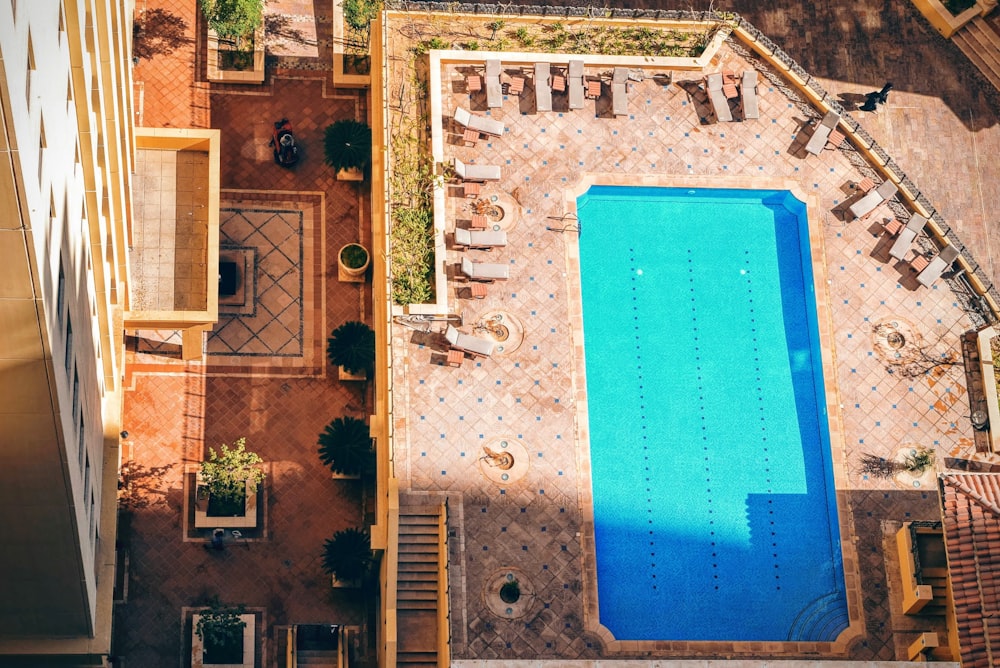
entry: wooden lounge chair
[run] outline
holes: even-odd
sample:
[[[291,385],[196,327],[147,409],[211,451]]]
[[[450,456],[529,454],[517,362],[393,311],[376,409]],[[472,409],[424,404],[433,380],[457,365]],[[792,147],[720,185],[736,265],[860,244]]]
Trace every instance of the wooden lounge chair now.
[[[454,233],[455,245],[472,249],[486,250],[490,250],[497,247],[505,247],[507,243],[506,231],[499,231],[491,230],[483,231],[471,230],[463,228],[456,228]]]
[[[466,164],[456,157],[454,160],[454,167],[456,175],[464,181],[499,181],[501,177],[501,168],[497,165],[492,165]]]
[[[470,129],[486,134],[497,136],[503,135],[505,128],[503,123],[498,120],[473,114],[469,111],[461,107],[457,107],[454,113],[454,119],[456,123]]]
[[[585,87],[583,79],[584,73],[584,62],[581,60],[570,60],[568,66],[568,109],[582,109],[584,105]]]
[[[805,148],[806,151],[814,155],[819,155],[826,146],[831,133],[838,125],[841,117],[837,112],[831,110],[827,112],[823,119],[816,127]]]
[[[473,262],[467,258],[463,257],[460,267],[460,271],[468,280],[488,282],[492,282],[496,280],[507,280],[509,277],[509,265],[500,263],[485,263]]]
[[[501,68],[501,61],[494,59],[486,61],[485,83],[487,94],[487,107],[492,108],[497,108],[502,106],[503,100],[502,85],[500,80]]]
[[[874,190],[870,192],[852,205],[849,210],[853,217],[853,219],[864,218],[871,214],[880,204],[894,196],[898,190],[897,186],[891,181],[885,181]]]
[[[615,116],[623,115],[627,115],[628,111],[627,86],[628,76],[628,69],[620,66],[613,69],[612,86],[612,108]]]
[[[537,62],[534,66],[534,80],[536,103],[536,111],[540,112],[547,111],[552,111],[552,92],[550,84],[550,64],[547,62]]]
[[[748,70],[743,72],[741,88],[743,113],[744,120],[755,119],[759,119],[759,115],[757,91],[757,72],[754,70]]]
[[[711,74],[706,77],[706,87],[710,101],[717,119],[720,122],[732,122],[733,118],[729,103],[723,91],[723,76],[719,73]]]
[[[475,357],[479,356],[484,357],[490,357],[495,347],[495,343],[487,339],[463,333],[458,330],[454,326],[449,324],[446,329],[445,337],[451,348],[452,349],[461,351]]]
[[[956,247],[949,245],[943,248],[935,257],[931,259],[928,265],[917,274],[917,282],[925,287],[931,287],[942,274],[946,270],[950,267],[960,254]]]
[[[902,260],[905,256],[911,246],[917,235],[923,228],[927,221],[924,216],[914,213],[910,218],[907,224],[899,233],[899,235],[890,250],[888,255],[897,260]]]

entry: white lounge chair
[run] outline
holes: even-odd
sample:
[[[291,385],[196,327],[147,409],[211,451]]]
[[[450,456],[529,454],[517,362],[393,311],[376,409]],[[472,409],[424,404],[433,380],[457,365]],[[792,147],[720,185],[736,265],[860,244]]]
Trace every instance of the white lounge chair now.
[[[454,119],[458,124],[485,134],[496,136],[502,136],[505,130],[504,124],[498,120],[473,114],[469,111],[461,107],[457,107],[454,113]]]
[[[487,339],[463,333],[458,330],[452,325],[448,324],[446,330],[445,337],[451,348],[457,350],[470,354],[474,357],[479,356],[486,357],[490,357],[495,347],[495,342]]]
[[[501,168],[497,165],[466,164],[456,157],[454,160],[454,167],[456,175],[464,181],[499,181],[501,177]]]
[[[910,248],[917,235],[923,228],[927,221],[925,217],[919,214],[914,213],[910,218],[907,224],[899,233],[899,235],[890,250],[889,255],[897,260],[902,260]]]
[[[583,79],[584,73],[584,62],[581,60],[570,60],[568,66],[568,109],[582,109],[584,105],[585,93],[585,87]]]
[[[706,78],[706,86],[710,101],[717,119],[720,122],[732,122],[733,118],[729,103],[723,91],[723,76],[720,72],[713,74],[709,74]]]
[[[875,210],[880,204],[894,196],[898,190],[897,186],[891,181],[885,181],[875,189],[853,204],[849,209],[854,219],[865,217]]]
[[[534,66],[534,81],[536,104],[536,111],[540,112],[547,111],[552,111],[552,95],[550,75],[550,64],[547,62],[536,62]]]
[[[490,108],[496,108],[501,107],[503,102],[502,85],[500,80],[501,68],[501,61],[492,59],[486,61],[486,69],[484,81],[487,93],[487,106]]]
[[[806,151],[814,155],[819,155],[825,147],[832,131],[836,128],[840,121],[841,117],[837,112],[830,110],[824,117],[813,133],[805,147]]]
[[[466,247],[473,249],[490,250],[497,247],[505,247],[507,243],[506,231],[484,230],[471,230],[463,228],[455,228],[454,238],[456,246]]]
[[[754,70],[747,70],[743,72],[741,89],[743,104],[743,116],[745,120],[752,119],[759,119],[759,114],[757,92],[757,72]]]
[[[612,87],[612,107],[614,115],[627,115],[628,111],[627,86],[628,76],[628,69],[620,66],[613,69]]]
[[[959,257],[960,253],[956,247],[948,245],[941,250],[917,276],[917,282],[926,287],[931,287],[947,268]]]
[[[492,282],[496,280],[507,280],[509,277],[509,265],[500,263],[488,263],[472,262],[467,258],[463,258],[460,267],[460,272],[470,280],[477,281]]]

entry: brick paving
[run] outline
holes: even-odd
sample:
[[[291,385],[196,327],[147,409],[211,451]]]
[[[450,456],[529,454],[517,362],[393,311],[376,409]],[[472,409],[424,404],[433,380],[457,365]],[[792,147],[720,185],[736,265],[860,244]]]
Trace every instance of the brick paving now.
[[[332,121],[348,117],[367,120],[366,97],[352,90],[333,91],[329,7],[317,14],[311,2],[268,2],[266,19],[275,40],[267,58],[268,74],[265,84],[245,86],[208,84],[195,44],[204,37],[204,24],[196,15],[197,2],[142,2],[137,11],[161,10],[186,22],[188,43],[170,53],[159,53],[134,67],[137,121],[149,126],[218,128],[221,132],[223,207],[246,211],[264,241],[241,237],[238,245],[253,246],[262,264],[257,287],[261,293],[253,318],[238,311],[221,318],[204,363],[185,364],[150,332],[133,339],[128,354],[124,422],[129,432],[124,460],[122,543],[130,558],[128,601],[116,605],[115,652],[131,666],[174,668],[189,649],[189,627],[182,626],[182,608],[203,605],[211,595],[258,612],[258,665],[274,666],[285,645],[284,626],[297,623],[338,623],[364,627],[375,599],[349,589],[333,589],[320,564],[324,540],[340,529],[364,525],[365,491],[360,481],[333,480],[317,456],[316,437],[332,418],[344,415],[366,417],[368,396],[362,384],[339,382],[326,363],[325,340],[331,329],[348,320],[370,320],[371,296],[365,285],[337,281],[336,252],[347,242],[371,243],[361,212],[369,209],[367,193],[353,184],[334,181],[332,171],[322,163],[322,129]],[[266,461],[267,478],[262,498],[266,531],[245,531],[248,541],[232,540],[222,553],[202,549],[209,532],[190,530],[184,521],[186,473],[195,471],[210,447],[242,437]],[[274,119],[290,118],[301,150],[299,163],[291,170],[274,164],[269,145]],[[266,258],[286,252],[297,260],[291,274]],[[246,324],[254,334],[249,344],[230,332]]]

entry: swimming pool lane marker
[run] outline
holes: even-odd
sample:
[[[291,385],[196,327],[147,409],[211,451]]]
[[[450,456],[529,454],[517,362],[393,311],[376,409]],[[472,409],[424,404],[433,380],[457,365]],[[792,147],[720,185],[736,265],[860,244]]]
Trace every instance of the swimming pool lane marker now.
[[[639,303],[637,277],[643,276],[643,270],[636,268],[637,261],[634,248],[629,248],[629,265],[633,274],[631,278],[632,286],[633,317],[636,347],[636,380],[638,385],[640,405],[640,430],[643,454],[647,497],[646,497],[648,524],[652,526],[654,513],[653,503],[651,492],[652,485],[649,466],[649,450],[646,421],[642,349],[641,324],[638,307]],[[656,590],[656,543],[654,531],[650,528],[649,552],[651,589]]]

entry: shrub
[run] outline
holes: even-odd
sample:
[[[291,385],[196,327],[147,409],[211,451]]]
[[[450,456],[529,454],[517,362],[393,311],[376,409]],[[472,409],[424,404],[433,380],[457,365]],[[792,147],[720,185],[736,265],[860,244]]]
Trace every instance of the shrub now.
[[[345,22],[352,28],[359,31],[364,31],[368,29],[370,23],[378,14],[381,10],[382,4],[380,0],[343,0],[342,7]]]
[[[343,324],[332,332],[327,343],[327,352],[329,361],[335,366],[343,366],[346,371],[353,374],[364,372],[370,376],[374,369],[375,353],[375,333],[367,324],[357,321],[350,321]]]
[[[370,538],[367,532],[354,528],[350,528],[337,532],[331,539],[325,540],[322,562],[324,571],[343,581],[347,581],[363,579],[370,573],[373,561],[370,545]]]
[[[368,125],[351,119],[342,119],[326,127],[324,138],[324,151],[326,163],[338,171],[342,169],[363,169],[371,159],[372,145],[372,131]]]
[[[241,438],[234,442],[234,448],[230,449],[226,444],[222,444],[218,455],[213,448],[209,448],[209,461],[202,462],[201,473],[211,495],[223,504],[232,503],[240,499],[247,493],[255,494],[266,475],[259,466],[263,461],[260,456],[245,449],[245,438]]]
[[[221,38],[240,40],[252,34],[263,22],[263,12],[264,0],[199,0],[200,6],[210,28],[216,32]]]
[[[195,628],[196,635],[202,640],[206,654],[210,654],[214,648],[230,648],[234,651],[238,648],[240,657],[242,657],[242,644],[243,634],[246,623],[239,616],[245,613],[245,606],[231,606],[221,603],[217,597],[213,597],[209,602],[209,609],[199,612],[200,616]]]
[[[393,224],[391,234],[391,242],[390,265],[392,277],[392,299],[395,304],[427,303],[433,298],[432,278],[434,257],[433,236],[433,215],[430,209],[398,207],[393,210]]]
[[[318,440],[320,460],[335,473],[346,475],[374,475],[376,462],[369,427],[363,420],[351,417],[340,417],[331,421],[320,435]]]

